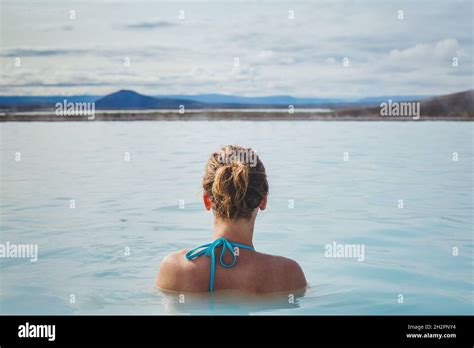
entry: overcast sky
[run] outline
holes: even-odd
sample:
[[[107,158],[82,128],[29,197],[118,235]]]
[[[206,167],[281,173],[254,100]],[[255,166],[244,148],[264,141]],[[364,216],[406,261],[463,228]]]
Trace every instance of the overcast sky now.
[[[445,94],[473,88],[473,1],[375,1],[187,1],[135,1],[1,0],[0,60],[1,68],[0,95],[61,95],[86,94],[103,95],[122,89],[132,89],[148,95],[219,93],[251,96],[274,95],[288,95],[304,97],[356,97],[390,95],[432,95]],[[15,66],[16,58],[21,58],[21,66]],[[459,66],[453,66],[453,57],[458,59]],[[184,11],[184,19],[179,19],[180,11]],[[344,58],[348,58],[348,66],[344,66]],[[233,67],[237,57],[239,66]]]

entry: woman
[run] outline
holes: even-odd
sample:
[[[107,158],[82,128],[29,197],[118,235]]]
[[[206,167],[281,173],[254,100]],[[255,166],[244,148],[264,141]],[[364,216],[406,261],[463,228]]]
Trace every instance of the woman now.
[[[212,154],[207,164],[203,180],[203,199],[206,210],[212,210],[214,217],[214,241],[191,250],[186,249],[170,254],[162,261],[157,279],[157,286],[163,290],[182,292],[212,292],[218,290],[237,290],[256,294],[263,293],[295,291],[306,288],[306,280],[303,272],[298,263],[290,259],[266,254],[256,251],[253,245],[254,226],[258,210],[264,210],[267,204],[268,186],[264,165],[252,149],[229,145]]]

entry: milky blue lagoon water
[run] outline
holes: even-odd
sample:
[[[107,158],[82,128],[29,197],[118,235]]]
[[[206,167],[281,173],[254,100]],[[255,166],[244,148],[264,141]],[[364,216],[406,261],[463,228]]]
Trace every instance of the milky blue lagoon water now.
[[[310,314],[473,314],[473,123],[457,122],[113,122],[1,123],[1,162],[0,243],[37,244],[39,248],[38,262],[16,258],[0,258],[0,314],[265,314],[305,315]],[[267,167],[270,186],[268,209],[258,215],[254,244],[259,251],[289,256],[301,264],[310,286],[306,293],[290,302],[288,294],[269,298],[214,297],[185,295],[184,304],[177,295],[168,297],[153,286],[161,259],[171,251],[211,242],[211,215],[202,208],[200,185],[205,163],[210,153],[228,143],[254,147]],[[325,257],[325,245],[333,243],[364,245],[365,259]],[[130,162],[124,160],[124,152],[130,153]],[[15,161],[16,152],[21,152],[21,161]],[[453,152],[458,152],[458,161],[453,161]],[[458,248],[458,256],[453,255],[453,248]],[[69,208],[72,198],[77,206]],[[73,293],[76,303],[69,303]]]

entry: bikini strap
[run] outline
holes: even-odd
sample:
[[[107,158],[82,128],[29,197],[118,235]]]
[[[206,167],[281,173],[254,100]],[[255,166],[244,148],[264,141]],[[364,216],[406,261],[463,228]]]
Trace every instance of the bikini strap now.
[[[237,243],[233,243],[229,241],[223,237],[222,237],[215,240],[214,242],[202,245],[187,252],[185,256],[187,260],[193,260],[203,255],[207,257],[211,257],[210,278],[210,287],[209,285],[210,292],[213,292],[214,287],[215,269],[215,248],[222,246],[222,250],[219,261],[222,266],[226,268],[230,268],[234,266],[237,260],[237,257],[234,251],[235,247],[250,250],[255,250],[251,247],[243,244]],[[227,250],[229,250],[233,257],[232,263],[227,264],[224,262],[223,257]]]

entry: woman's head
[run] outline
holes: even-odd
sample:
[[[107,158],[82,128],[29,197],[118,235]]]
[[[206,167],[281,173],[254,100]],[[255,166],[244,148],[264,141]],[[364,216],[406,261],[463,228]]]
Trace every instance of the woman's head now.
[[[218,218],[235,220],[241,218],[247,219],[251,218],[253,213],[258,207],[264,209],[268,192],[268,184],[264,166],[258,157],[255,151],[251,149],[233,145],[227,145],[211,155],[207,163],[203,181],[204,197],[207,208],[212,208]]]

